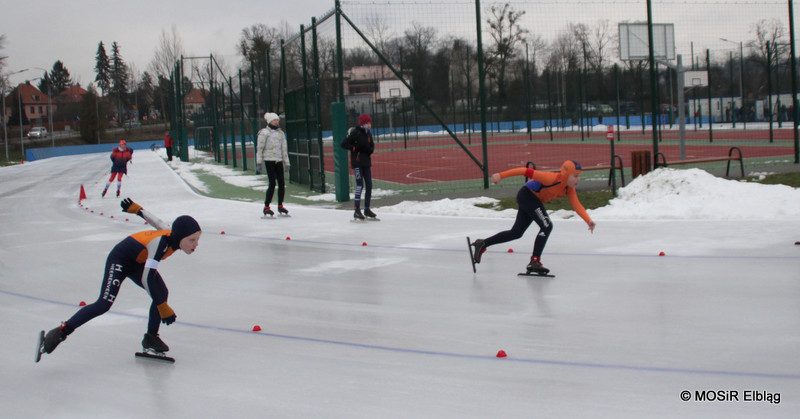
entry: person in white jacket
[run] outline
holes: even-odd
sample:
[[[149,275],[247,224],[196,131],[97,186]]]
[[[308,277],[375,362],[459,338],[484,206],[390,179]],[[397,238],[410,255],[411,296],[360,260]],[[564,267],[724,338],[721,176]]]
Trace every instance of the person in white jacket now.
[[[290,165],[286,135],[280,128],[280,118],[276,113],[268,112],[263,116],[267,122],[267,127],[258,131],[256,151],[257,163],[256,171],[259,175],[265,167],[269,181],[269,185],[266,193],[265,204],[263,211],[264,215],[274,216],[274,212],[269,208],[274,194],[276,182],[278,186],[278,213],[288,215],[288,211],[283,206],[285,191],[284,168],[288,169]]]

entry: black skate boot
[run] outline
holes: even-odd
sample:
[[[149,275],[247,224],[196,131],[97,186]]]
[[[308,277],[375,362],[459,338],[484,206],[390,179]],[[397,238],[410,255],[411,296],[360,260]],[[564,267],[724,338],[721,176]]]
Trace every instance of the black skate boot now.
[[[108,188],[105,188],[102,193],[101,196],[102,197],[104,197],[106,195],[107,191]]]
[[[274,216],[274,212],[270,209],[270,206],[265,206],[263,210],[263,213],[266,217],[267,215],[271,216]]]
[[[116,192],[116,197],[119,197],[120,195],[120,191],[118,188]]]
[[[353,216],[354,220],[360,221],[361,220],[365,220],[365,218],[363,214],[361,212],[359,208],[355,208],[354,214]]]
[[[285,209],[283,205],[279,205],[278,210],[279,214],[283,214],[288,215],[289,213],[287,209]]]
[[[531,260],[526,269],[528,274],[545,275],[549,274],[549,269],[545,268],[542,264],[539,257],[535,256],[531,256]]]
[[[67,323],[62,323],[59,327],[49,330],[45,336],[43,344],[43,351],[47,353],[52,353],[59,344],[66,339],[68,335],[72,333],[74,329],[66,324]]]
[[[377,215],[368,208],[365,208],[363,215],[367,218],[374,219],[376,219]]]
[[[480,263],[482,256],[482,255],[486,250],[487,247],[483,239],[477,239],[471,244],[474,248],[474,262],[476,263]]]
[[[142,344],[144,352],[155,353],[163,353],[169,351],[169,347],[162,341],[157,333],[156,334],[146,333],[143,339]]]

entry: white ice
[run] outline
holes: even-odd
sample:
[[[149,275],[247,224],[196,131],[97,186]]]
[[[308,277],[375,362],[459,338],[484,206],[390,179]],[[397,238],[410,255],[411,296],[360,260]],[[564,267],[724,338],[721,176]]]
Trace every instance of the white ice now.
[[[51,354],[34,364],[37,332],[54,327],[98,296],[106,254],[124,236],[147,228],[140,219],[122,213],[113,192],[100,199],[110,165],[106,153],[48,159],[0,169],[0,323],[2,327],[0,417],[349,418],[714,417],[800,417],[800,245],[800,191],[715,179],[693,171],[663,171],[632,183],[610,206],[590,212],[598,223],[594,235],[571,213],[554,214],[555,228],[542,260],[558,277],[550,279],[516,277],[526,266],[536,231],[532,228],[522,239],[491,248],[473,275],[464,236],[485,237],[511,226],[513,214],[421,215],[442,202],[377,208],[381,222],[350,223],[351,211],[290,205],[291,218],[260,219],[261,204],[214,199],[198,195],[154,152],[140,151],[123,182],[122,191],[167,222],[182,214],[194,215],[205,230],[195,255],[175,254],[159,266],[179,321],[160,330],[177,362],[173,365],[133,359],[144,332],[149,299],[145,292],[127,280],[111,311],[79,328]],[[696,395],[725,390],[728,401],[696,401]],[[81,184],[89,197],[78,204]],[[682,391],[689,391],[691,401],[681,401]]]

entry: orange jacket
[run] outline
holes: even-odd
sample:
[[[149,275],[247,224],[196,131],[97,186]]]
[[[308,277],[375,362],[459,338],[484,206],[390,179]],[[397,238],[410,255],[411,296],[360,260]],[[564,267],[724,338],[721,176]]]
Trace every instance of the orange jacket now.
[[[532,180],[526,183],[526,187],[544,203],[556,198],[566,195],[573,209],[587,224],[592,223],[591,219],[579,200],[575,189],[568,186],[565,178],[562,173],[538,171],[533,169],[521,167],[509,170],[499,173],[501,179],[513,176],[524,176]]]

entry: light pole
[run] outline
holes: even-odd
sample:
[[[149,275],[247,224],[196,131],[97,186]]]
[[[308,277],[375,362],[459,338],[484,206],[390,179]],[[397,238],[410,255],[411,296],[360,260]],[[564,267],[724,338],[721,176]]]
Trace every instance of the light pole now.
[[[740,72],[739,89],[740,97],[742,101],[741,107],[740,109],[744,110],[743,82],[743,42],[738,42],[740,53]],[[743,115],[742,121],[743,119],[744,128],[746,131],[746,115]],[[720,40],[731,43],[735,44],[737,43],[724,38],[720,38]]]
[[[9,73],[2,82],[2,95],[0,95],[0,99],[2,99],[3,117],[4,137],[6,160],[7,162],[9,159],[8,139],[7,130],[7,118],[5,102],[5,86],[8,79],[11,75],[17,74],[29,70],[27,69],[23,69],[21,70]]]
[[[52,147],[55,147],[53,127],[52,110],[53,112],[52,105],[51,90],[52,78],[48,76],[45,80],[47,81],[48,108],[48,114],[49,130],[50,128],[49,134],[51,138]],[[42,68],[36,67],[32,68],[37,69],[44,71],[47,76],[47,70]]]

